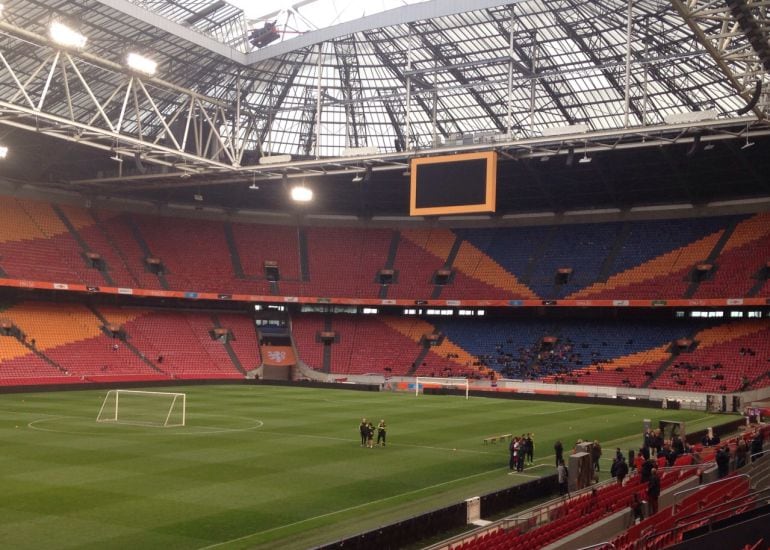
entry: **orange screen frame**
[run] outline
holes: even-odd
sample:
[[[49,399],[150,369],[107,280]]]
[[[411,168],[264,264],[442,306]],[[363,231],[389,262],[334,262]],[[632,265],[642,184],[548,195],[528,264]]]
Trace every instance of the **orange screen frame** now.
[[[494,212],[496,208],[497,158],[497,153],[493,151],[419,158],[411,159],[410,164],[410,216],[435,215],[444,215]],[[480,159],[486,160],[485,203],[452,206],[430,207],[417,208],[416,204],[417,188],[417,167],[421,165],[460,162]]]

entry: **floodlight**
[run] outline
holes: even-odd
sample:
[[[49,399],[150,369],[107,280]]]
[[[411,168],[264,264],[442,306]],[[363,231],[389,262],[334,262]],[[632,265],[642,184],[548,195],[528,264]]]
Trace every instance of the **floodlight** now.
[[[303,186],[298,186],[291,189],[291,197],[294,201],[299,202],[310,202],[313,198],[313,190]]]
[[[256,183],[252,183],[249,187],[249,189],[254,190],[259,190],[260,188]]]
[[[591,157],[587,156],[587,154],[583,154],[585,155],[581,158],[580,158],[578,162],[581,164],[584,164],[589,163],[592,161]]]
[[[49,37],[57,44],[64,47],[80,49],[84,48],[87,41],[87,37],[58,20],[55,20],[51,22],[49,29]]]
[[[2,159],[6,158],[8,151],[8,147],[6,146],[0,146],[0,159]]]
[[[357,183],[362,181],[363,179],[363,178],[359,173],[355,173],[357,174],[352,178],[352,182],[353,182]]]
[[[755,145],[755,143],[753,142],[748,141],[748,137],[747,135],[747,139],[744,145],[741,146],[741,149],[744,150],[749,148]]]
[[[148,76],[154,76],[157,69],[157,62],[140,54],[131,51],[127,56],[126,61],[129,68]]]

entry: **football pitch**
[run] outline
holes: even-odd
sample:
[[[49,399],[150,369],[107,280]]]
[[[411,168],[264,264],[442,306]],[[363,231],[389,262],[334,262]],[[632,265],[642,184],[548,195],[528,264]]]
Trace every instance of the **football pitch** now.
[[[187,394],[187,426],[169,428],[96,423],[95,419],[107,390],[0,395],[0,537],[3,547],[16,549],[63,548],[158,548],[171,549],[308,548],[553,472],[553,443],[560,438],[568,449],[580,438],[602,441],[605,459],[613,456],[616,445],[625,450],[639,446],[643,418],[687,421],[688,432],[731,419],[697,411],[672,411],[613,406],[449,396],[433,396],[287,387],[230,385],[173,388]],[[519,474],[509,475],[507,444],[483,445],[481,440],[491,435],[534,432],[536,465]],[[361,448],[358,427],[361,417],[388,423],[388,446],[373,449]]]

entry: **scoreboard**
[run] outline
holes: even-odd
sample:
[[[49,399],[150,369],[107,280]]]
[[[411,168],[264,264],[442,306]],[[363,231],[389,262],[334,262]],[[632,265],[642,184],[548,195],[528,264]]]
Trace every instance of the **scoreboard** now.
[[[410,166],[411,181],[410,204],[410,216],[430,215],[440,215],[491,212],[495,212],[496,194],[497,154],[493,152],[472,153],[429,157],[412,159]]]

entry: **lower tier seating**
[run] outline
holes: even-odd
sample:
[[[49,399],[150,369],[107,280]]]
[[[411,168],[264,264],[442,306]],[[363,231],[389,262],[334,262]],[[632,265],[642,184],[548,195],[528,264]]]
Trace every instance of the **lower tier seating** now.
[[[6,335],[0,335],[0,385],[79,383],[184,378],[243,378],[222,342],[213,339],[210,333],[217,326],[211,315],[205,312],[157,310],[108,306],[91,308],[80,304],[57,304],[45,302],[22,302],[0,311],[0,318],[10,329]],[[245,370],[259,366],[256,329],[250,315],[229,313],[218,317],[219,326],[229,329],[234,338],[229,344]]]

